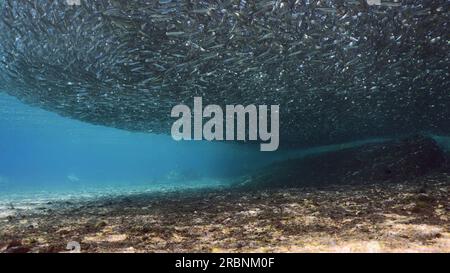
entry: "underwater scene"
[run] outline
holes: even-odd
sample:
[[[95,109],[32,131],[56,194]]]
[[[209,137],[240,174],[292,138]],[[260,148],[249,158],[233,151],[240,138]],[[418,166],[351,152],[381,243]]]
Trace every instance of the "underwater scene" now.
[[[0,0],[0,253],[250,253],[359,252],[450,252],[450,0],[62,0]],[[181,267],[196,267],[183,260]]]

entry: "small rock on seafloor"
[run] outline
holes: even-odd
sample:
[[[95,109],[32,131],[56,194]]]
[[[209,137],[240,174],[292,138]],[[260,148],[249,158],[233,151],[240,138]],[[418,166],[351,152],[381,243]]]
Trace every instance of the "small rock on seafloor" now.
[[[17,240],[11,240],[13,241],[9,242],[5,249],[1,252],[6,253],[26,253],[30,252],[31,248],[26,246],[23,246],[21,241]]]
[[[26,253],[30,252],[31,249],[29,247],[23,246],[19,246],[15,247],[9,248],[4,251],[4,253]]]

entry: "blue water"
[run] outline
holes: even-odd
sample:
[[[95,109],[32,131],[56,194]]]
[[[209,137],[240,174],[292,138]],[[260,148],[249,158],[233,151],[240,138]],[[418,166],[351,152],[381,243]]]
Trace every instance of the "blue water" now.
[[[142,189],[175,186],[184,187],[226,184],[242,174],[268,163],[278,155],[274,154],[263,156],[257,147],[214,142],[176,142],[170,136],[129,132],[85,123],[59,116],[56,114],[23,104],[16,99],[0,93],[0,189],[3,194],[30,192],[74,192],[90,189],[108,191],[137,188]]]
[[[240,145],[220,142],[194,141],[175,142],[170,136],[131,132],[85,123],[60,116],[54,113],[26,105],[16,99],[0,92],[0,199],[15,197],[35,199],[39,196],[54,196],[59,198],[74,196],[98,194],[102,195],[191,188],[226,186],[240,178],[274,161],[289,158],[341,149],[370,142],[384,141],[384,139],[369,139],[356,142],[297,150],[283,150],[273,153],[260,152],[258,145]],[[436,140],[448,151],[450,146],[450,138],[434,136]]]

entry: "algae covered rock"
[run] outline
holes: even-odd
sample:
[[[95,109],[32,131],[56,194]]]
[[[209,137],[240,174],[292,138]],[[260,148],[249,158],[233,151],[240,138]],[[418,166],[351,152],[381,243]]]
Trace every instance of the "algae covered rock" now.
[[[384,182],[405,181],[416,178],[446,167],[447,161],[444,153],[432,138],[421,136],[414,136],[408,138],[373,144],[369,144],[358,147],[312,155],[297,159],[292,159],[276,163],[266,168],[264,172],[258,174],[247,180],[243,185],[249,187],[290,187],[335,184],[361,184],[375,182]]]

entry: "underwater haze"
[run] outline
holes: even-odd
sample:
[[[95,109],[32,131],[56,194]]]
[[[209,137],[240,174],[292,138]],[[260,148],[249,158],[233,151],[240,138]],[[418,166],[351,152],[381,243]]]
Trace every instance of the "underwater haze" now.
[[[214,186],[225,185],[235,177],[268,162],[268,158],[261,158],[256,147],[246,147],[220,143],[196,142],[176,142],[170,136],[128,132],[116,129],[93,125],[65,118],[43,110],[25,105],[14,98],[0,93],[0,185],[1,195],[14,193],[18,194],[26,192],[68,192],[112,190],[116,187],[123,189],[128,187],[128,191],[138,187],[142,190],[161,190],[172,187]]]

